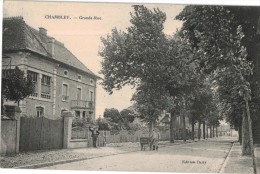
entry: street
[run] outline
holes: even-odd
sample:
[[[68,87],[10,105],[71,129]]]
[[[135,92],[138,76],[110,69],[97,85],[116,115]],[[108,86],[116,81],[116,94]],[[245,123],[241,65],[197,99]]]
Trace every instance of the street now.
[[[95,158],[77,162],[69,163],[58,165],[43,168],[41,169],[80,170],[110,171],[128,171],[151,172],[197,172],[204,173],[209,172],[218,173],[223,165],[229,151],[232,145],[230,140],[221,139],[221,140],[202,141],[184,144],[168,146],[160,148],[158,151],[141,151],[104,157]]]

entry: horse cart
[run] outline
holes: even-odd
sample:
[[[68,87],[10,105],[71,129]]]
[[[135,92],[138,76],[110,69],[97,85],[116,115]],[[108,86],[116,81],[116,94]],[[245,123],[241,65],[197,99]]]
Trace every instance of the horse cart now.
[[[152,138],[150,137],[140,137],[140,139],[141,151],[145,151],[146,147],[149,147],[151,151],[152,147],[152,144],[151,146],[152,140]]]
[[[157,152],[158,148],[158,140],[156,139],[154,139],[150,137],[140,137],[140,139],[141,151],[145,151],[146,147],[149,147],[150,150],[156,150]]]

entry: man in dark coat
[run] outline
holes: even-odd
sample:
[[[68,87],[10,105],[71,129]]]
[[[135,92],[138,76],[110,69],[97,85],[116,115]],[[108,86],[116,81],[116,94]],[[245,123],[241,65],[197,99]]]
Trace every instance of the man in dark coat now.
[[[93,128],[89,127],[90,132],[91,130],[92,135],[91,136],[93,139],[93,147],[97,148],[95,147],[97,147],[97,142],[96,144],[97,140],[97,139],[100,133],[99,132],[97,128],[98,127],[91,127]]]

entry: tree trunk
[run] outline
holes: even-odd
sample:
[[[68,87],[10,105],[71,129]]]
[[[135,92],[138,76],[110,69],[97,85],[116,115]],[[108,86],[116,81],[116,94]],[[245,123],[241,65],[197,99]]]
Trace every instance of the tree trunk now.
[[[216,137],[218,137],[218,127],[216,127]]]
[[[239,123],[238,131],[239,137],[239,142],[241,146],[242,144],[242,120],[240,120]]]
[[[186,125],[185,116],[187,112],[186,109],[186,101],[183,96],[184,105],[183,110],[182,116],[183,114],[183,121],[182,119],[183,123],[183,130],[182,135],[183,133],[182,138],[183,136],[183,141],[186,142]]]
[[[154,126],[154,120],[151,120],[149,126],[149,136],[151,136],[153,132]]]
[[[206,127],[206,134],[207,140],[209,136],[208,133],[208,125],[206,125],[207,129]]]
[[[247,115],[246,116],[245,111],[243,111],[243,115],[242,128],[242,155],[251,155],[250,141],[249,132],[248,122]]]
[[[212,138],[212,126],[210,126],[210,138]]]
[[[201,121],[199,121],[198,126],[198,140],[200,140],[201,136]]]
[[[206,134],[205,127],[205,121],[203,121],[203,139],[207,139],[206,138],[205,132]]]
[[[182,136],[184,142],[186,142],[186,125],[185,120],[185,116],[184,113],[182,117],[184,117],[182,119],[183,123]]]
[[[195,124],[193,120],[192,122],[192,137],[191,137],[194,142],[194,126]]]
[[[175,139],[178,140],[179,140],[180,134],[179,136],[179,132],[181,125],[180,126],[181,122],[180,123],[181,119],[181,116],[177,116],[176,119],[176,125],[175,123],[176,127],[176,134],[174,135],[176,135]]]
[[[246,113],[248,121],[249,134],[250,142],[251,153],[253,161],[253,165],[254,173],[255,174],[257,173],[256,169],[256,165],[254,151],[253,141],[252,128],[252,122],[250,114],[249,104],[248,103],[248,99],[246,95],[244,95],[244,99],[246,104]]]
[[[170,143],[174,143],[174,139],[175,139],[174,135],[175,133],[174,128],[174,124],[176,120],[174,119],[176,119],[173,112],[171,112],[170,128]]]
[[[215,137],[215,133],[214,126],[212,126],[212,131],[213,139]]]

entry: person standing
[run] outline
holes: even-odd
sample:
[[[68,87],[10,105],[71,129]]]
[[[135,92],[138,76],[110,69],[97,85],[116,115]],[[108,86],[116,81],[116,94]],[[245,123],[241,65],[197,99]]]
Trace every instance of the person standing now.
[[[160,139],[160,134],[159,130],[156,130],[155,135],[155,137],[153,145],[153,150],[157,150],[156,151],[158,150],[158,146]]]
[[[95,147],[96,149],[97,145],[97,139],[100,133],[99,132],[97,128],[98,127],[92,127],[94,128],[89,127],[90,132],[91,130],[92,135],[91,136],[93,140],[93,147]]]
[[[151,141],[151,142],[150,146],[152,150],[156,150],[154,149],[158,150],[158,143],[160,136],[158,130],[156,133],[155,128],[152,132],[151,137],[150,135]]]

